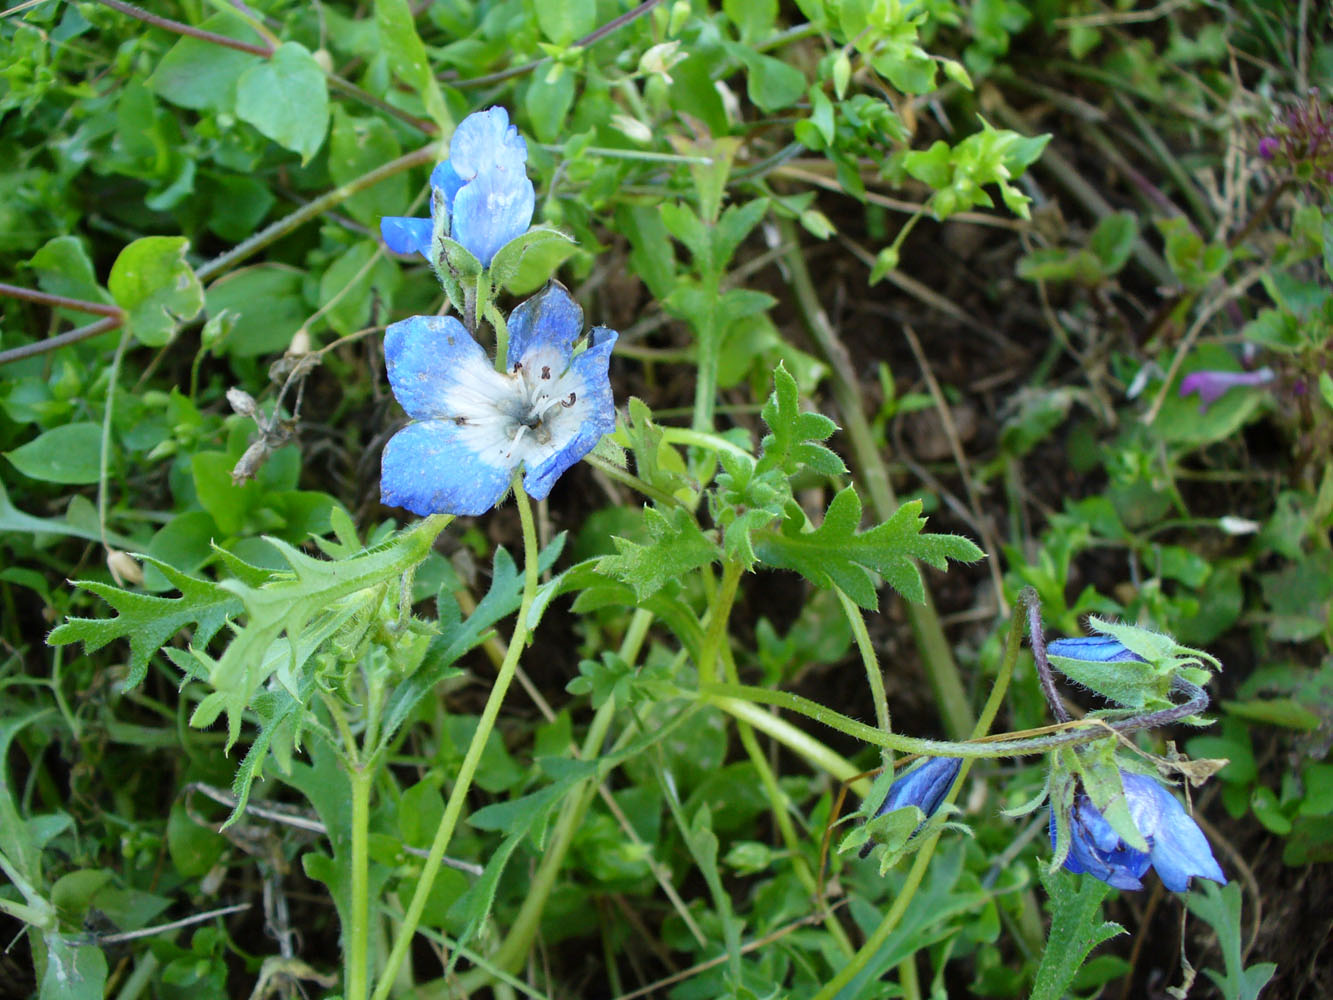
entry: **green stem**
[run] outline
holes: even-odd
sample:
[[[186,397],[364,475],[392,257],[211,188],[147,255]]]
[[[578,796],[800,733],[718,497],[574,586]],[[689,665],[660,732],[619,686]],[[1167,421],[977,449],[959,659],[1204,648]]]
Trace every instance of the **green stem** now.
[[[695,396],[693,410],[692,427],[695,431],[708,432],[713,431],[713,415],[716,402],[720,345],[720,334],[717,321],[717,303],[721,294],[719,277],[715,274],[708,274],[701,283],[708,305],[703,324],[696,330],[698,341]]]
[[[728,561],[724,564],[721,584],[713,599],[708,628],[704,638],[697,667],[701,686],[715,683],[717,675],[717,666],[729,619],[743,569],[738,562]]]
[[[345,981],[344,997],[348,1000],[364,1000],[368,993],[369,953],[369,879],[368,850],[370,794],[375,772],[368,762],[358,761],[349,766],[352,799],[351,806],[351,905],[345,945]]]
[[[780,717],[764,710],[750,701],[710,694],[707,701],[774,739],[815,766],[841,781],[849,781],[863,770],[830,749],[826,745]],[[865,796],[870,788],[869,780],[862,778],[852,783],[851,787],[858,795]]]
[[[456,827],[487,741],[493,729],[507,691],[514,677],[529,634],[528,617],[538,586],[538,541],[531,503],[523,487],[521,477],[515,476],[513,490],[521,521],[524,547],[524,590],[507,651],[492,687],[476,730],[470,742],[410,903],[373,995],[373,1000],[385,1000],[406,957],[444,856]]]
[[[509,932],[492,960],[498,968],[511,972],[516,971],[524,961],[538,932],[542,915],[565,858],[586,813],[597,792],[597,779],[590,778],[580,784],[577,790],[566,798],[554,832],[537,871],[529,884],[524,902]],[[615,714],[614,698],[608,698],[597,711],[585,737],[582,756],[586,760],[593,759],[601,746]]]
[[[567,797],[538,870],[530,882],[524,902],[512,926],[491,960],[495,967],[508,972],[518,969],[529,951],[539,929],[541,917],[569,849],[588,809],[597,793],[599,778],[589,778]],[[615,699],[609,697],[598,709],[587,732],[579,755],[581,760],[591,760],[598,756],[615,714]],[[643,609],[636,609],[618,653],[627,664],[634,664],[654,615]]]
[[[942,831],[937,830],[923,845],[914,860],[904,884],[881,923],[854,956],[816,995],[814,1000],[832,1000],[878,955],[912,902],[937,845]],[[1015,613],[1012,617],[1001,669],[980,718],[973,729],[973,739],[984,736],[995,718],[1008,687],[1018,655],[1024,627],[1023,614]],[[960,792],[971,766],[971,760],[965,760],[946,798],[945,805],[952,805]]]
[[[784,256],[791,276],[791,285],[807,328],[831,369],[833,393],[850,443],[858,480],[866,485],[876,517],[887,521],[898,508],[886,465],[865,412],[858,379],[849,356],[823,310],[802,253],[797,233],[790,219],[777,218],[782,242],[793,249]],[[958,670],[928,590],[923,604],[904,602],[923,665],[947,732],[957,740],[971,729],[973,717]]]
[[[861,611],[840,589],[835,591],[851,628],[865,667],[878,728],[886,734],[892,733],[891,718],[888,707],[882,672]],[[881,746],[882,765],[886,769],[891,769],[893,765],[892,749]]]

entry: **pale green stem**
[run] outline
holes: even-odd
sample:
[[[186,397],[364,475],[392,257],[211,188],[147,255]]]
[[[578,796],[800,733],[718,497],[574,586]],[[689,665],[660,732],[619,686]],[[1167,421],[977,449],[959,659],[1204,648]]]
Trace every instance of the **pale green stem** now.
[[[0,907],[29,924],[45,931],[53,925],[55,914],[51,904],[45,900],[18,870],[4,853],[0,850],[0,869],[27,900],[27,905],[7,900],[0,900]]]
[[[717,666],[731,612],[743,570],[739,563],[729,561],[724,564],[721,584],[711,603],[709,624],[703,642],[697,667],[701,686],[715,682],[717,675]]]
[[[772,813],[789,856],[795,874],[812,898],[818,894],[818,882],[801,852],[800,840],[787,807],[787,797],[782,791],[763,751],[755,737],[753,729],[745,720],[737,719],[737,731],[743,746],[758,773],[770,803]],[[841,924],[831,912],[821,906],[824,911],[823,922],[826,929],[844,955],[851,956],[855,951]]]
[[[847,964],[819,992],[813,1000],[833,1000],[865,967],[882,949],[911,903],[934,853],[942,831],[938,830],[926,840],[917,854],[904,884],[881,923]],[[1015,613],[1012,618],[1000,671],[990,695],[973,732],[974,739],[984,736],[990,728],[1006,693],[1018,655],[1024,627],[1023,614]],[[966,758],[944,802],[945,808],[956,800],[973,762]]]
[[[539,583],[537,537],[531,504],[522,484],[521,477],[515,476],[513,490],[521,521],[524,546],[524,589],[506,655],[499,669],[476,730],[470,742],[410,903],[373,995],[373,1000],[385,1000],[392,988],[398,970],[406,958],[442,861],[456,827],[487,741],[493,729],[507,691],[515,675],[520,657],[529,635],[528,617]]]
[[[703,327],[695,330],[698,345],[695,376],[696,386],[691,427],[696,431],[707,432],[713,429],[714,408],[716,404],[719,358],[721,345],[717,317],[717,302],[721,295],[719,275],[712,273],[703,276],[702,289],[709,303]]]
[[[539,929],[541,917],[569,849],[597,790],[598,779],[589,778],[567,797],[552,837],[543,855],[542,861],[530,884],[523,904],[511,928],[492,959],[495,966],[508,972],[517,969],[529,951]],[[592,760],[598,755],[615,715],[615,699],[609,697],[598,709],[586,734],[580,755],[581,759]],[[630,665],[636,660],[654,615],[643,609],[636,609],[619,650],[620,658]]]
[[[349,767],[351,791],[351,901],[345,948],[345,1000],[365,1000],[369,985],[369,925],[370,921],[368,848],[370,795],[375,773],[369,762],[354,762]]]
[[[860,609],[840,589],[835,591],[851,628],[865,667],[878,727],[883,733],[892,734],[891,719],[881,669]],[[882,766],[886,769],[893,769],[893,755],[890,747],[881,747]]]
[[[111,429],[119,375],[123,357],[131,338],[130,330],[126,328],[122,333],[118,346],[114,354],[110,369],[101,430],[97,506],[99,529],[104,549],[111,550],[107,534],[108,478],[111,443]]]
[[[764,710],[758,705],[746,700],[710,694],[706,700],[774,739],[819,769],[842,781],[849,781],[864,770],[830,749],[826,745],[780,717]],[[869,779],[859,779],[850,786],[859,795],[864,796],[870,791]]]

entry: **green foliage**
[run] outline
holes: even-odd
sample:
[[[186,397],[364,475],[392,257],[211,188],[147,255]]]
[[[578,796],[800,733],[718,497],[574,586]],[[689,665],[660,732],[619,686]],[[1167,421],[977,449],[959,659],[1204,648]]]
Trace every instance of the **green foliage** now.
[[[1075,877],[1064,870],[1051,873],[1042,873],[1040,878],[1048,894],[1051,914],[1051,927],[1041,961],[1034,978],[1032,1000],[1060,1000],[1067,992],[1091,951],[1104,942],[1126,931],[1118,923],[1101,920],[1101,905],[1111,888],[1096,879]]]
[[[1053,630],[1081,633],[1089,617],[1135,624],[1150,665],[1067,666],[1075,682],[1113,700],[1108,719],[1164,705],[1176,672],[1201,682],[1214,660],[1189,646],[1232,651],[1221,726],[1187,743],[1195,757],[1224,758],[1212,820],[1239,844],[1261,827],[1290,866],[1329,860],[1333,773],[1318,757],[1329,722],[1333,395],[1328,373],[1333,233],[1315,162],[1293,154],[1291,104],[1271,100],[1333,67],[1319,4],[1299,33],[1276,3],[1163,9],[1143,23],[1080,1],[724,0],[719,4],[464,2],[305,6],[273,0],[257,9],[168,3],[153,13],[245,44],[246,52],[96,4],[30,4],[0,20],[0,250],[5,284],[125,311],[123,328],[44,352],[40,340],[100,318],[70,305],[0,298],[0,349],[37,345],[0,384],[1,543],[0,910],[26,923],[39,996],[100,996],[123,961],[142,994],[193,1000],[296,988],[352,995],[355,962],[386,992],[439,992],[408,963],[378,984],[389,948],[418,949],[401,918],[418,901],[422,935],[448,950],[449,988],[480,996],[504,973],[517,991],[626,994],[660,963],[692,970],[679,996],[1090,995],[1129,971],[1099,913],[1105,887],[1064,873],[1044,878],[1051,928],[1043,949],[1037,871],[1050,867],[1043,818],[1029,847],[1001,812],[1046,786],[1056,807],[1057,859],[1069,846],[1065,807],[1080,784],[1130,838],[1112,742],[978,771],[946,822],[908,810],[854,828],[819,870],[837,782],[879,762],[876,746],[939,731],[951,679],[965,713],[1016,667],[1000,719],[1017,729],[1051,721],[1026,659],[1002,665],[992,612],[1032,585]],[[380,330],[398,318],[480,307],[479,332],[557,274],[594,322],[615,327],[616,431],[537,510],[543,551],[522,553],[512,504],[474,521],[400,527],[376,501],[378,451],[399,417],[383,385]],[[382,215],[426,215],[427,178],[464,114],[503,105],[527,144],[539,218],[483,269],[459,244],[441,240],[443,289],[420,259],[388,259],[377,236]],[[1239,895],[1203,887],[1188,903],[1219,931],[1225,972],[1207,971],[1226,996],[1254,996],[1273,972],[1240,962]],[[1273,382],[1230,390],[1206,408],[1178,388],[1190,374],[1266,367]],[[251,903],[249,912],[110,945],[102,936],[204,910],[212,897]],[[916,448],[947,403],[963,461]],[[921,574],[982,556],[958,531],[994,540],[995,573]],[[915,602],[937,597],[947,630],[927,603],[864,619],[886,584]],[[906,361],[895,327],[910,318],[922,355]],[[495,701],[509,648],[522,687]],[[426,854],[447,827],[446,867],[432,877]],[[870,864],[847,852],[872,838],[891,846]],[[794,296],[800,264],[814,273],[814,302]],[[295,892],[287,872],[296,864],[324,889]],[[1283,146],[1271,160],[1255,150],[1270,132]],[[856,781],[865,812],[884,791]],[[1300,67],[1290,38],[1313,39]]]
[[[1255,1000],[1276,971],[1277,965],[1268,962],[1245,966],[1242,958],[1241,935],[1241,887],[1234,882],[1222,887],[1210,882],[1203,882],[1198,890],[1190,893],[1186,898],[1186,905],[1191,913],[1208,923],[1217,933],[1225,968],[1223,972],[1205,968],[1204,973],[1217,985],[1226,1000]]]
[[[768,565],[795,570],[820,587],[836,586],[863,607],[872,610],[878,606],[872,572],[881,575],[887,583],[909,600],[924,601],[924,585],[915,561],[923,561],[941,570],[949,559],[971,563],[985,554],[965,537],[922,533],[925,524],[919,500],[903,504],[890,519],[863,532],[859,530],[863,509],[854,488],[849,486],[834,496],[818,528],[807,532],[803,512],[790,508],[780,531],[767,533],[757,540],[757,550]]]

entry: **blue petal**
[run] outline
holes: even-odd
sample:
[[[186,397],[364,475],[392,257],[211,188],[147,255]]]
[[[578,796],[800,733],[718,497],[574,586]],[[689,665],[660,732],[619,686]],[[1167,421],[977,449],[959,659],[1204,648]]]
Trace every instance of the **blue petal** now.
[[[515,174],[523,174],[527,155],[526,145],[515,127],[510,126],[507,110],[497,106],[468,116],[460,123],[450,140],[449,161],[459,177],[467,181],[496,168]]]
[[[508,321],[509,342],[506,361],[510,370],[528,356],[544,350],[555,350],[561,370],[567,365],[575,343],[583,330],[583,311],[558,281],[550,281],[541,292],[520,304],[511,314]],[[611,343],[616,338],[613,331],[605,331],[611,334]]]
[[[457,319],[451,316],[416,316],[390,325],[386,332],[384,347],[388,377],[395,396],[408,414],[417,420],[457,416],[457,407],[450,398],[461,389],[470,393],[480,392],[495,397],[504,392],[503,377],[495,372],[486,354]]]
[[[441,192],[446,210],[452,215],[453,204],[457,194],[465,183],[455,170],[450,161],[446,160],[437,165],[432,172],[430,182],[432,188]]]
[[[619,334],[612,330],[598,326],[590,333],[591,345],[570,364],[570,370],[580,378],[583,384],[582,399],[588,404],[589,414],[574,437],[560,450],[535,467],[525,470],[524,487],[533,499],[544,499],[562,474],[591,451],[605,434],[612,432],[615,426],[614,402],[608,375],[609,356]],[[513,318],[511,314],[511,337]]]
[[[1142,889],[1141,877],[1150,865],[1148,854],[1127,846],[1085,794],[1077,799],[1070,816],[1071,837],[1070,850],[1065,863],[1066,869],[1078,873],[1086,872],[1118,889]]]
[[[1144,662],[1143,658],[1127,649],[1119,640],[1109,635],[1094,635],[1080,637],[1057,639],[1048,643],[1046,648],[1049,655],[1060,656],[1070,659],[1097,662],[1124,662],[1133,661]]]
[[[461,188],[453,201],[449,235],[475,255],[485,267],[489,266],[496,252],[507,243],[527,231],[535,208],[535,192],[532,183],[522,170],[495,169],[480,174]]]
[[[935,757],[906,773],[893,782],[883,802],[874,815],[879,816],[896,809],[914,805],[921,809],[928,817],[936,812],[956,778],[962,763],[961,758],[947,757]]]
[[[382,460],[381,499],[384,504],[403,507],[420,516],[438,513],[461,515],[479,515],[496,506],[511,482],[511,469],[488,463],[472,450],[453,421],[430,420],[408,425],[392,437],[384,449]]]
[[[384,243],[393,253],[406,254],[419,253],[429,258],[433,232],[432,220],[406,217],[382,217],[380,227]]]
[[[1186,892],[1191,876],[1200,876],[1226,885],[1226,878],[1212,853],[1206,837],[1173,794],[1159,783],[1146,776],[1122,772],[1122,776],[1130,813],[1136,824],[1149,842],[1151,862],[1168,891]]]

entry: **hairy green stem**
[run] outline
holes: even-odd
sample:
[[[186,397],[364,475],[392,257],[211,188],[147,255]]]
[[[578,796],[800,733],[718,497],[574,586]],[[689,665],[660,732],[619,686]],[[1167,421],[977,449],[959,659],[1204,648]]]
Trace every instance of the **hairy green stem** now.
[[[874,513],[885,521],[899,508],[886,467],[865,412],[859,382],[848,354],[824,312],[800,248],[799,238],[791,220],[778,218],[781,241],[793,248],[784,256],[798,308],[811,335],[831,369],[833,395],[843,419],[859,481],[867,485]],[[923,665],[948,733],[957,740],[971,729],[973,717],[957,667],[928,590],[924,604],[904,602]]]
[[[886,734],[892,733],[891,718],[888,707],[882,672],[860,609],[839,589],[836,593],[851,628],[866,671],[878,728]],[[881,747],[882,766],[890,770],[893,765],[892,749],[888,747]]]
[[[368,847],[370,794],[376,772],[369,762],[357,761],[348,767],[351,790],[351,898],[345,948],[344,1000],[365,1000],[369,984],[369,927],[370,923]]]
[[[857,977],[881,950],[911,904],[936,848],[942,831],[938,829],[923,845],[917,854],[906,878],[888,913],[852,959],[820,991],[813,1000],[833,1000],[847,984]],[[1025,623],[1022,614],[1015,613],[1012,617],[1000,671],[990,695],[972,734],[973,739],[981,738],[988,732],[1006,693],[1018,656]],[[973,761],[965,759],[958,775],[949,791],[944,804],[951,806],[959,794]]]
[[[406,957],[447,848],[455,830],[486,744],[515,673],[529,634],[528,616],[538,587],[538,541],[531,503],[523,487],[521,477],[515,476],[512,488],[521,519],[524,548],[524,589],[507,650],[462,763],[416,887],[373,995],[373,1000],[385,1000]]]
[[[717,675],[717,666],[725,638],[731,611],[737,592],[743,568],[738,562],[728,561],[723,566],[722,580],[717,592],[713,597],[708,627],[703,642],[697,667],[701,686],[715,682]]]

